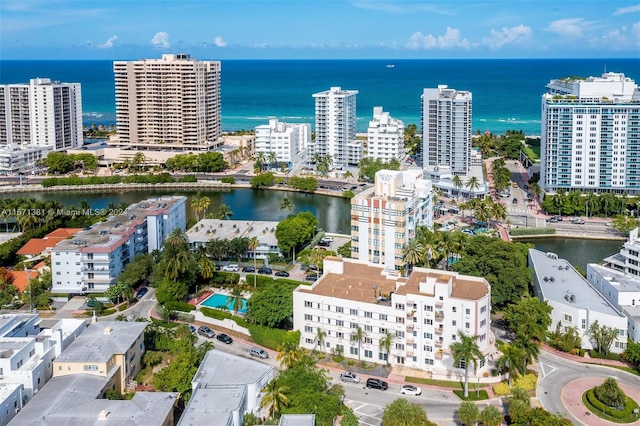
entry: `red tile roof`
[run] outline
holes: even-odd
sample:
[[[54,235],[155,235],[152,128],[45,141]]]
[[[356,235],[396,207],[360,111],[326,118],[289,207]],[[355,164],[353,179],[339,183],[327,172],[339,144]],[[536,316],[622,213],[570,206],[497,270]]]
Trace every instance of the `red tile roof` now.
[[[22,271],[10,271],[10,274],[14,277],[13,283],[18,289],[20,292],[24,292],[28,285],[29,280],[37,277],[39,272],[32,270],[28,272]]]
[[[51,237],[42,239],[32,238],[23,246],[17,251],[17,254],[22,255],[39,255],[44,251],[53,247],[60,241],[66,239],[66,237]]]
[[[82,228],[59,228],[55,230],[46,235],[45,238],[49,238],[53,237],[60,238],[67,238],[74,235],[80,231],[84,229]]]

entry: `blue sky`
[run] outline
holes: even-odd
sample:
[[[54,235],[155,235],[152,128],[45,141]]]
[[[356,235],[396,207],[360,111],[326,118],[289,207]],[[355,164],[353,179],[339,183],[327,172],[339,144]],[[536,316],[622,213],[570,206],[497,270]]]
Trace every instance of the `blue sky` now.
[[[163,53],[187,52],[200,59],[289,59],[376,58],[387,59],[420,58],[640,58],[640,2],[605,0],[470,1],[444,0],[430,2],[414,1],[281,0],[273,1],[217,0],[181,1],[149,0],[145,1],[119,0],[104,1],[2,0],[0,4],[0,59],[134,59],[159,56]]]

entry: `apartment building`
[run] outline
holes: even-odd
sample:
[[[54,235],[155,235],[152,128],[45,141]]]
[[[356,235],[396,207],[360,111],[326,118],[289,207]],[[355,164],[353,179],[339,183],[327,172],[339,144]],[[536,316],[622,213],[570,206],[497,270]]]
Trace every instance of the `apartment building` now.
[[[140,149],[171,150],[208,150],[221,144],[221,110],[220,85],[221,65],[219,61],[201,61],[183,54],[164,54],[161,59],[147,59],[132,61],[114,61],[116,114],[118,140],[113,142],[114,145],[125,145]]]
[[[446,85],[438,85],[438,88],[425,88],[421,97],[422,103],[422,141],[423,167],[431,169],[446,167],[455,175],[465,176],[470,170],[472,119],[472,94],[468,91],[460,91],[450,88]]]
[[[83,146],[82,106],[81,87],[79,83],[60,83],[47,78],[30,79],[29,84],[14,84],[0,85],[0,171],[7,173],[32,172],[37,161],[45,157],[51,151],[58,151]]]
[[[358,194],[351,199],[351,257],[366,262],[383,266],[388,273],[395,273],[407,266],[403,259],[403,249],[410,239],[415,238],[417,227],[424,226],[433,229],[433,201],[431,181],[423,178],[423,171],[419,168],[410,168],[404,171],[382,170],[376,173],[374,186]]]
[[[391,117],[388,112],[384,112],[382,106],[377,106],[373,108],[373,117],[368,126],[367,135],[367,156],[373,158],[378,158],[387,162],[393,159],[401,163],[405,161],[407,157],[407,152],[404,145],[404,124],[401,120]]]
[[[331,87],[329,90],[313,94],[315,101],[315,140],[310,143],[308,153],[308,159],[312,160],[315,153],[324,156],[330,155],[333,162],[333,167],[338,168],[350,165],[357,165],[363,156],[363,146],[361,141],[356,140],[356,96],[359,92],[355,90],[344,90],[340,87]]]
[[[610,327],[618,330],[618,336],[613,343],[610,350],[615,353],[622,353],[626,347],[628,327],[627,319],[623,313],[592,286],[568,261],[561,259],[554,253],[546,253],[539,250],[529,249],[529,264],[533,271],[533,282],[534,294],[541,300],[546,301],[553,309],[551,314],[552,322],[548,331],[554,331],[559,323],[563,328],[574,327],[578,332],[582,341],[582,348],[593,349],[593,342],[589,333],[590,326],[597,321],[599,325]]]
[[[291,168],[297,157],[311,142],[311,125],[304,123],[292,123],[280,122],[276,119],[270,119],[268,125],[255,126],[255,152],[264,155],[265,164],[269,166],[272,165],[285,163],[287,168]]]
[[[454,369],[458,375],[463,374],[464,365],[454,365],[450,349],[451,344],[459,340],[458,332],[477,337],[476,342],[485,356],[494,351],[494,340],[489,327],[491,306],[490,301],[491,289],[489,283],[483,278],[467,276],[448,271],[414,268],[410,276],[403,278],[387,274],[383,267],[356,260],[327,257],[324,262],[324,274],[311,286],[299,286],[294,292],[294,329],[301,331],[301,346],[307,349],[317,349],[325,352],[340,351],[346,358],[418,369],[442,374]],[[480,375],[487,370],[486,356],[479,360],[476,374]],[[359,327],[365,335],[363,341],[358,342],[354,337]],[[318,329],[327,334],[318,340]],[[385,341],[389,341],[389,350],[386,349]]]
[[[144,200],[130,206],[124,211],[109,217],[107,221],[98,223],[78,233],[71,239],[62,240],[51,249],[53,284],[52,293],[88,293],[103,292],[113,284],[126,265],[131,262],[136,254],[150,253],[154,250],[161,250],[163,242],[175,228],[186,230],[186,196],[167,196],[159,198]]]
[[[598,77],[579,78],[575,77],[551,80],[546,86],[547,92],[542,95],[541,156],[541,184],[546,191],[571,190],[640,194],[640,91],[634,81],[621,73],[607,72]]]

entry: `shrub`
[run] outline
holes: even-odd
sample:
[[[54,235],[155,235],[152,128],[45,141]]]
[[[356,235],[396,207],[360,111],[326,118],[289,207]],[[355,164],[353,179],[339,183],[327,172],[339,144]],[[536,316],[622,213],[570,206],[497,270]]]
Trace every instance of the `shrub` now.
[[[195,310],[195,306],[184,302],[172,301],[167,301],[164,305],[166,309],[177,311],[185,312],[189,312],[193,310]]]
[[[509,385],[505,381],[500,383],[493,386],[493,390],[497,397],[498,396],[504,396],[509,395],[510,391]]]
[[[231,176],[226,176],[228,177],[223,177],[219,180],[223,183],[235,184],[236,183],[235,178]]]
[[[528,392],[533,390],[536,388],[537,378],[536,374],[528,374],[524,376],[518,376],[515,380],[514,387],[519,387]]]
[[[224,285],[231,284],[237,284],[240,279],[240,274],[231,272],[222,272],[216,271],[212,280],[214,284],[220,284]]]
[[[635,408],[638,408],[638,405],[634,401],[627,397],[625,397],[625,406],[623,410],[619,410],[613,407],[608,406],[599,400],[595,393],[596,388],[594,388],[589,390],[585,393],[587,401],[596,409],[600,412],[615,418],[619,419],[623,419],[629,417],[632,413]]]
[[[274,329],[257,325],[252,325],[249,329],[252,339],[258,344],[277,351],[283,344],[289,342],[299,345],[300,335],[300,331],[287,331],[278,329]]]
[[[610,377],[603,382],[600,386],[596,387],[594,393],[598,400],[602,402],[608,406],[615,407],[623,406],[626,401],[626,396],[624,392],[620,389],[616,380]]]
[[[108,308],[110,309],[106,309],[101,312],[102,315],[105,316],[111,315],[115,313],[116,312],[116,308]]]
[[[182,179],[182,182],[197,182],[197,178],[195,175],[189,174],[188,175],[184,175]]]
[[[616,353],[609,353],[605,355],[604,353],[599,352],[595,350],[590,350],[588,355],[592,358],[615,360],[619,361],[620,359],[620,355]]]
[[[513,236],[539,235],[555,234],[556,228],[520,228],[512,229],[508,232]]]
[[[161,352],[153,351],[147,351],[143,356],[143,365],[148,366],[153,366],[157,365],[161,363],[163,359],[163,355]]]
[[[233,315],[229,312],[225,310],[216,309],[204,307],[201,307],[200,312],[204,315],[208,317],[220,320],[229,319],[231,319]]]

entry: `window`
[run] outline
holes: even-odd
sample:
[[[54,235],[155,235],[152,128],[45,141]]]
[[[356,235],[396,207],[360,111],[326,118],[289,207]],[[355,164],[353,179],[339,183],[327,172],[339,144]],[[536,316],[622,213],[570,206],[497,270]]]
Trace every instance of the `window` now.
[[[388,354],[380,352],[379,355],[379,360],[383,361],[387,361],[388,359]]]
[[[358,324],[353,322],[350,323],[350,328],[352,329],[356,329],[358,328]]]
[[[357,316],[358,314],[358,310],[356,309],[350,309],[350,315],[352,315]]]
[[[364,313],[364,317],[367,318],[372,318],[372,312],[369,312],[365,311]]]
[[[452,320],[452,326],[457,326],[457,321],[456,320]]]
[[[343,308],[341,307],[336,307],[336,312],[339,313],[343,313]]]
[[[396,331],[396,337],[399,338],[404,338],[405,334],[403,331]]]
[[[309,333],[313,332],[313,327],[307,326],[305,326],[305,332],[309,332]]]
[[[465,315],[470,315],[470,308],[466,308],[465,311]]]
[[[586,328],[586,319],[582,319],[581,322],[581,329],[585,330]]]
[[[98,369],[99,369],[97,365],[84,365],[84,371],[98,371]]]
[[[457,307],[453,306],[455,307],[452,307],[452,312],[455,313],[457,312]]]
[[[480,323],[480,327],[484,327],[486,324],[486,320],[483,319]]]
[[[399,323],[404,324],[405,322],[405,318],[403,317],[396,317],[396,322]]]
[[[379,314],[379,319],[385,321],[387,320],[387,315],[385,314]]]
[[[344,338],[344,333],[340,332],[337,332],[336,335],[337,338],[340,339]]]
[[[429,339],[429,340],[433,339],[433,334],[431,333],[424,333],[424,337],[425,339]]]
[[[486,305],[485,305],[481,307],[480,312],[481,313],[487,312],[486,311],[486,307],[487,309]]]
[[[426,305],[425,308],[426,311],[429,312],[433,312],[433,306],[429,305]]]
[[[404,304],[396,303],[395,305],[395,309],[399,310],[403,310],[405,309],[405,305]]]
[[[312,321],[313,316],[309,314],[305,314],[305,320],[308,321]]]
[[[364,353],[364,357],[367,358],[373,358],[373,354],[371,350],[365,350]]]
[[[312,306],[312,302],[308,301],[305,301],[305,307],[311,308]]]
[[[427,325],[433,325],[433,320],[431,319],[425,319],[424,322]]]
[[[396,343],[395,346],[396,349],[399,350],[403,350],[405,349],[405,345],[401,343]]]
[[[373,327],[370,325],[365,325],[365,327],[364,328],[366,332],[371,332],[373,331]]]
[[[344,322],[341,320],[336,320],[336,325],[340,327],[344,326]]]
[[[353,355],[358,355],[358,348],[356,347],[350,347],[350,354]]]
[[[433,347],[430,345],[425,345],[424,348],[425,351],[428,352],[433,352]]]
[[[564,317],[563,318],[565,322],[572,322],[572,316],[568,314],[564,314]]]
[[[469,322],[465,322],[465,328],[468,329],[470,328],[470,324]]]
[[[305,341],[307,344],[311,344],[313,343],[313,339],[309,338],[306,338]]]
[[[432,359],[425,359],[425,364],[428,365],[432,365],[434,364],[434,360]]]

